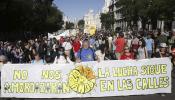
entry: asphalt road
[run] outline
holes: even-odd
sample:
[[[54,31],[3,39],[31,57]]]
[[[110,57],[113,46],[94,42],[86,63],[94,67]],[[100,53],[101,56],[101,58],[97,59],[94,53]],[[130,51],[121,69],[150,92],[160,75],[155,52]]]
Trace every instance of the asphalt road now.
[[[0,98],[0,100],[175,100],[175,79],[173,79],[172,82],[173,82],[172,85],[172,93],[170,94],[166,94],[166,96],[160,96],[160,94],[147,95],[137,96],[132,96],[118,97],[109,97],[95,98],[80,98],[66,99],[14,99]]]
[[[175,100],[175,94],[168,94],[164,97],[163,97],[158,94],[153,94],[155,95],[140,96],[133,96],[119,97],[111,97],[97,98],[81,98],[67,99],[5,99],[1,98],[0,100]]]

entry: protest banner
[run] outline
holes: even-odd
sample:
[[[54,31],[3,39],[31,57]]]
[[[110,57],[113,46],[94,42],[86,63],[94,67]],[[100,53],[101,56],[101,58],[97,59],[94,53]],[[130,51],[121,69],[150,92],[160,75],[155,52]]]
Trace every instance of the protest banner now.
[[[155,58],[153,59],[148,59],[136,61],[137,60],[115,61],[93,62],[89,62],[77,64],[73,65],[74,64],[40,65],[36,65],[32,64],[28,65],[27,64],[11,65],[7,65],[3,66],[2,71],[2,78],[1,89],[2,97],[27,98],[65,98],[88,97],[97,97],[118,96],[139,95],[143,95],[159,93],[171,93],[171,63],[169,58],[161,58],[159,59]]]
[[[96,30],[96,26],[91,26],[89,29],[89,33],[91,36],[95,34]]]

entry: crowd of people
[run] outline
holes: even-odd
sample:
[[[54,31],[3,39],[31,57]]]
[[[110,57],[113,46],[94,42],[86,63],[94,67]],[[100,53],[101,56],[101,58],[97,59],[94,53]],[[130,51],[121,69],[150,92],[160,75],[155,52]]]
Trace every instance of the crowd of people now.
[[[50,63],[58,64],[59,63],[76,63],[89,61],[93,61],[116,60],[129,60],[138,59],[157,58],[168,57],[172,59],[172,62],[175,62],[175,29],[171,32],[162,32],[158,31],[154,32],[147,32],[143,31],[137,32],[132,32],[106,33],[98,33],[90,37],[88,34],[77,34],[77,36],[65,37],[61,37],[58,41],[56,38],[50,39],[46,36],[39,36],[38,38],[25,41],[9,42],[0,42],[0,62],[10,63],[14,64],[21,63],[43,64]]]
[[[0,66],[3,64],[24,64],[28,63],[35,64],[62,64],[71,63],[69,64],[91,61],[96,61],[100,62],[106,60],[132,60],[136,59],[137,60],[155,58],[160,58],[167,57],[171,59],[172,63],[172,77],[175,77],[175,30],[170,32],[150,31],[144,31],[134,32],[134,31],[114,33],[104,32],[99,32],[92,36],[85,33],[81,33],[76,36],[64,37],[60,37],[60,39],[52,38],[50,39],[46,36],[40,36],[37,38],[24,41],[10,42],[6,42],[0,41]]]

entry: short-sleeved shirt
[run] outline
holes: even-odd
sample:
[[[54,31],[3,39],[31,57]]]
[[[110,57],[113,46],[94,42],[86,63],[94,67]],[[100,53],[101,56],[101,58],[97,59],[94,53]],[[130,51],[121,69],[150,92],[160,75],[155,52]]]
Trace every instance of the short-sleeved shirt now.
[[[100,51],[102,50],[98,50],[95,52],[96,56],[101,60],[99,61],[104,61],[105,57],[105,52],[104,54]]]
[[[65,42],[62,44],[62,48],[63,46],[66,51],[68,50],[71,50],[72,48],[72,46],[70,42]]]
[[[148,39],[144,40],[146,41],[146,46],[147,50],[153,50],[153,47],[152,49],[154,42],[154,40],[152,39]]]
[[[78,42],[73,42],[73,49],[75,53],[76,51],[76,54],[79,50],[81,46],[81,44],[78,40]]]
[[[123,38],[118,38],[115,43],[116,45],[116,52],[119,53],[123,52],[125,45],[125,39]]]
[[[89,48],[87,49],[80,49],[77,56],[78,56],[79,59],[83,62],[94,61],[95,59],[94,60],[95,53],[93,49]]]
[[[163,35],[161,35],[157,37],[157,42],[158,40],[159,44],[163,43],[167,43],[167,36]]]
[[[91,38],[90,41],[90,45],[93,46],[94,46],[95,42],[95,39]]]
[[[166,53],[161,55],[160,52],[156,52],[154,55],[155,58],[159,58],[168,57],[171,55],[168,53]]]
[[[134,55],[132,53],[129,55],[124,55],[126,54],[121,55],[120,61],[121,60],[133,60],[134,59]]]
[[[45,61],[42,59],[38,61],[33,60],[31,63],[34,64],[45,64]]]

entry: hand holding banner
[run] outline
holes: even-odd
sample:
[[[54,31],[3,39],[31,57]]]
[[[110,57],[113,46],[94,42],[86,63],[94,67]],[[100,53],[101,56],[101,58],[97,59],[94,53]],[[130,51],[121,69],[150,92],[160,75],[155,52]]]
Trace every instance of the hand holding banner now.
[[[148,59],[136,61],[135,60],[121,61],[106,61],[98,63],[96,62],[88,62],[75,65],[70,64],[58,65],[5,65],[2,69],[2,81],[1,85],[2,89],[2,97],[28,98],[61,98],[84,97],[96,97],[117,96],[140,95],[144,94],[144,95],[148,94],[163,93],[171,93],[171,63],[169,58],[162,58],[158,59]]]

